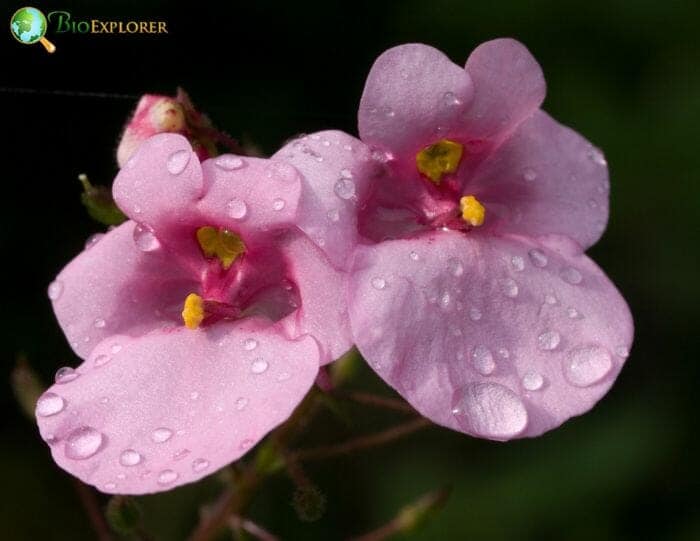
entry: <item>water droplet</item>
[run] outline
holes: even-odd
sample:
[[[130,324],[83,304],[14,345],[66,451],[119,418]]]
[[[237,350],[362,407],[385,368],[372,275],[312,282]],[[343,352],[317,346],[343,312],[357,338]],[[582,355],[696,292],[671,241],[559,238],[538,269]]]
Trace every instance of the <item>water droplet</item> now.
[[[242,344],[244,349],[248,351],[252,351],[253,350],[258,346],[258,342],[256,339],[252,338],[248,338],[244,340],[243,340]]]
[[[629,350],[626,346],[622,346],[622,345],[615,348],[615,354],[623,358],[627,358],[629,355]]]
[[[507,439],[518,435],[526,428],[528,421],[528,415],[525,406],[515,393],[505,386],[495,383],[472,383],[456,391],[453,400],[453,407],[452,411],[459,425],[468,432],[484,437],[496,439]]]
[[[577,285],[581,282],[583,278],[581,274],[577,269],[571,267],[567,267],[562,270],[560,274],[562,279],[566,282],[573,285]]]
[[[538,345],[541,350],[548,351],[555,350],[560,343],[561,339],[559,332],[549,330],[544,332],[538,336]]]
[[[528,251],[528,255],[532,263],[537,267],[542,268],[546,266],[548,262],[548,258],[541,250],[537,249],[532,249]]]
[[[251,369],[252,373],[257,374],[261,374],[265,372],[268,368],[268,362],[260,358],[254,360],[251,364]]]
[[[386,286],[386,280],[380,277],[375,277],[371,279],[371,284],[373,288],[379,290],[383,290]]]
[[[522,380],[522,387],[528,391],[538,391],[543,387],[544,383],[544,379],[542,375],[536,372],[528,372],[523,375]]]
[[[477,308],[472,307],[474,308],[470,308],[469,312],[469,316],[472,321],[477,321],[481,319],[482,317],[482,312]]]
[[[120,454],[119,461],[122,466],[129,467],[137,465],[142,461],[142,455],[138,452],[132,449],[127,449]]]
[[[472,356],[472,361],[475,368],[480,374],[486,376],[492,374],[496,367],[491,351],[483,345],[478,345],[473,349]]]
[[[247,206],[245,202],[239,199],[234,198],[227,202],[227,213],[229,217],[239,220],[243,219],[246,215],[248,210]]]
[[[349,169],[345,168],[347,169],[342,169],[340,172],[340,177],[342,178],[351,179],[353,178],[353,174],[352,173]]]
[[[96,233],[92,235],[86,240],[84,248],[87,250],[91,248],[95,245],[101,240],[104,235],[103,233]]]
[[[61,367],[56,371],[54,379],[55,383],[60,384],[64,384],[72,381],[79,377],[80,374],[71,367]]]
[[[249,449],[253,444],[255,442],[251,439],[244,439],[239,445],[240,450],[245,450]]]
[[[231,155],[224,155],[217,157],[214,163],[219,168],[223,170],[228,171],[239,169],[245,166],[246,162],[241,158]]]
[[[167,441],[172,437],[173,433],[170,429],[163,427],[159,427],[152,432],[151,437],[154,442],[159,443],[163,443]]]
[[[507,359],[510,357],[510,353],[508,349],[504,348],[500,348],[498,351],[499,356],[500,356],[505,359]]]
[[[602,152],[598,148],[592,147],[587,153],[588,158],[595,163],[602,166],[607,166],[607,162]]]
[[[283,199],[279,198],[275,198],[273,202],[273,209],[276,211],[280,211],[285,208],[286,203]]]
[[[190,160],[191,155],[191,151],[187,150],[181,150],[175,152],[171,154],[167,161],[167,168],[170,173],[174,175],[178,175],[183,172]]]
[[[516,271],[521,271],[523,270],[525,265],[524,260],[521,256],[516,255],[511,257],[511,263],[513,267]]]
[[[75,460],[81,460],[89,458],[95,455],[101,448],[104,441],[104,437],[100,432],[89,426],[82,426],[72,431],[66,439],[64,450],[66,457]]]
[[[190,393],[189,398],[192,400],[196,400],[198,399],[200,395],[199,392],[195,391],[194,391]]]
[[[452,92],[448,91],[443,94],[442,100],[444,105],[448,107],[454,107],[462,104],[461,100]]]
[[[447,308],[448,308],[451,302],[451,296],[449,292],[445,291],[440,297],[439,302],[442,308],[446,309]]]
[[[52,392],[45,392],[38,400],[36,406],[36,415],[43,417],[48,417],[59,413],[64,410],[66,403],[62,397]]]
[[[110,350],[112,354],[116,354],[120,352],[122,348],[123,347],[119,344],[113,344],[110,349]]]
[[[63,291],[64,287],[62,282],[58,280],[54,280],[48,287],[48,295],[49,299],[54,301],[58,299],[61,295]]]
[[[501,281],[501,289],[504,295],[510,298],[514,298],[518,296],[519,292],[519,288],[516,282],[512,278],[508,278]]]
[[[338,209],[332,209],[327,212],[327,218],[332,222],[338,222],[340,218]]]
[[[557,304],[558,300],[557,300],[556,296],[550,293],[551,294],[546,294],[544,299],[546,304],[550,305],[554,305]]]
[[[109,482],[104,485],[104,489],[108,491],[111,491],[116,489],[117,488],[117,484],[113,482]]]
[[[281,382],[289,380],[291,378],[291,374],[288,372],[283,372],[279,374],[277,378],[277,381]]]
[[[449,270],[453,276],[457,277],[461,276],[464,272],[464,268],[462,263],[459,259],[455,258],[449,258],[447,261],[447,265]]]
[[[167,469],[161,471],[158,475],[157,482],[161,485],[167,485],[172,483],[178,479],[179,475],[178,473],[172,470]]]
[[[181,460],[191,453],[189,452],[192,452],[188,449],[180,449],[180,450],[175,453],[174,453],[172,458],[175,462]]]
[[[195,472],[200,472],[208,468],[210,464],[211,463],[207,460],[203,458],[198,458],[192,462],[192,470]]]
[[[344,200],[348,200],[355,196],[355,182],[348,178],[341,178],[334,184],[334,191],[336,195],[340,198]]]
[[[536,180],[537,176],[536,172],[533,168],[529,167],[525,167],[527,168],[523,169],[522,175],[525,180],[529,182]]]
[[[248,403],[248,399],[247,399],[243,397],[237,399],[235,404],[236,410],[240,411],[244,409],[247,405]]]
[[[142,252],[150,252],[160,248],[160,243],[151,228],[143,224],[139,224],[137,223],[134,228],[133,233],[133,238],[136,245]]]
[[[410,259],[414,261],[417,261],[419,258],[419,256],[417,252],[413,251],[412,250],[409,254]]]
[[[579,319],[583,318],[582,314],[575,308],[570,306],[567,310],[567,316],[571,319]]]
[[[93,362],[93,363],[95,367],[99,367],[104,365],[108,363],[111,359],[112,358],[108,355],[104,354],[99,354],[101,355],[96,356]]]
[[[597,345],[581,347],[571,351],[568,357],[564,362],[564,373],[567,380],[572,384],[579,387],[586,387],[594,384],[602,380],[612,370],[612,359],[608,351],[602,347]]]
[[[598,206],[598,202],[594,199],[589,199],[588,202],[588,206],[592,209],[596,209]]]

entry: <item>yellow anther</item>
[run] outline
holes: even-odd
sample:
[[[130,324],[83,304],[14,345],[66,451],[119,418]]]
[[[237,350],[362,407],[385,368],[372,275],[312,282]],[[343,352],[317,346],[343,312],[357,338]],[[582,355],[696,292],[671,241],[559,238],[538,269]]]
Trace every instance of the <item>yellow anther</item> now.
[[[472,195],[465,196],[460,199],[460,209],[462,214],[462,218],[472,226],[480,226],[483,224],[485,217],[485,207]]]
[[[186,297],[181,315],[186,327],[190,329],[197,329],[204,318],[204,302],[201,296],[194,293],[191,293]]]
[[[463,154],[463,145],[450,140],[445,139],[424,148],[416,154],[416,163],[418,170],[436,184],[439,184],[444,173],[454,173],[457,169]]]
[[[239,256],[245,253],[246,249],[245,245],[239,236],[225,229],[218,229],[208,226],[198,228],[196,234],[199,245],[206,257],[217,257],[224,269],[228,269]]]

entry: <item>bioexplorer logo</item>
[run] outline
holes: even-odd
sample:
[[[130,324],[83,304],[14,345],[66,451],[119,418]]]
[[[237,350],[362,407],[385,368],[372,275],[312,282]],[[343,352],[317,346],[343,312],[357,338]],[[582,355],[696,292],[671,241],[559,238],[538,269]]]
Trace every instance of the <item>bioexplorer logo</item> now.
[[[168,34],[167,22],[162,20],[115,20],[95,18],[83,18],[75,17],[68,11],[52,11],[46,16],[37,8],[27,6],[19,9],[12,16],[10,22],[11,33],[16,40],[23,44],[31,45],[37,43],[41,43],[49,54],[55,52],[56,48],[54,44],[45,37],[48,29],[54,34],[68,33],[75,34]]]

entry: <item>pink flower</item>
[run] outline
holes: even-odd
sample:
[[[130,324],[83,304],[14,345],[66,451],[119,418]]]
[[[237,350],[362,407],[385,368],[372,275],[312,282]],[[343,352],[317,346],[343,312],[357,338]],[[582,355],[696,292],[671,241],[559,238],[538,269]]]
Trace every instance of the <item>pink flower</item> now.
[[[610,388],[627,358],[633,335],[633,322],[627,304],[606,276],[583,252],[597,241],[605,228],[608,212],[608,176],[606,160],[598,149],[539,109],[546,91],[541,68],[523,45],[511,39],[498,39],[478,46],[462,69],[432,47],[414,43],[390,49],[377,59],[368,77],[359,112],[359,134],[383,167],[383,175],[354,176],[358,212],[357,222],[340,224],[344,230],[356,225],[363,243],[355,251],[348,293],[351,324],[356,345],[375,371],[425,416],[442,425],[471,435],[497,440],[536,436],[591,408]],[[314,182],[333,185],[339,168],[334,175]],[[360,148],[361,141],[347,143]]]
[[[164,134],[149,138],[119,172],[113,190],[118,205],[132,220],[111,231],[70,262],[48,289],[55,313],[74,350],[85,361],[78,368],[58,371],[56,383],[39,399],[36,410],[41,436],[49,443],[54,460],[65,470],[105,492],[135,494],[155,492],[194,481],[238,458],[273,428],[287,418],[314,382],[320,365],[338,357],[351,346],[342,275],[332,268],[319,248],[296,228],[303,179],[293,167],[281,161],[225,155],[200,163],[187,140],[180,135]]]

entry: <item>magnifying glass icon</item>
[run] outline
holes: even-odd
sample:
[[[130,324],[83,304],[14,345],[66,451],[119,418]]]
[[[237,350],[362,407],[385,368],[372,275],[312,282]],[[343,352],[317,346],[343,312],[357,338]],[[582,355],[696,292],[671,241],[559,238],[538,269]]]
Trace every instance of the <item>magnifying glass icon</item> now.
[[[12,17],[10,21],[10,27],[12,35],[22,44],[29,45],[37,43],[41,43],[48,53],[53,53],[56,49],[54,44],[44,37],[46,33],[48,25],[45,15],[38,9],[31,7],[24,7],[17,10]]]

